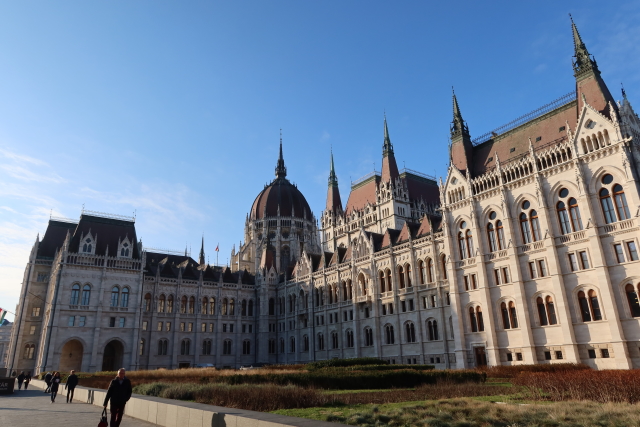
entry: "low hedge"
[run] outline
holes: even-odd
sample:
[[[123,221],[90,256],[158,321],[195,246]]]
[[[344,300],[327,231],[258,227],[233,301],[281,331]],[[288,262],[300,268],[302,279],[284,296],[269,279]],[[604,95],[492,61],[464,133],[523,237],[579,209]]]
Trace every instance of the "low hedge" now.
[[[360,365],[344,367],[334,368],[325,368],[321,370],[326,371],[332,370],[337,371],[343,370],[350,371],[386,371],[405,370],[426,371],[435,369],[435,365],[394,365]]]
[[[316,369],[325,368],[344,367],[353,366],[376,365],[388,365],[390,362],[371,357],[361,357],[363,358],[339,359],[334,359],[326,360],[322,361],[312,362],[306,365],[308,369],[312,370]]]
[[[434,384],[441,382],[461,383],[468,382],[484,382],[487,374],[473,370],[459,371],[421,371],[412,369],[359,371],[343,370],[322,370],[296,374],[235,375],[216,377],[215,382],[233,385],[246,384],[261,384],[294,385],[304,387],[313,387],[327,389],[340,389],[345,390],[362,389],[412,388],[424,384]]]

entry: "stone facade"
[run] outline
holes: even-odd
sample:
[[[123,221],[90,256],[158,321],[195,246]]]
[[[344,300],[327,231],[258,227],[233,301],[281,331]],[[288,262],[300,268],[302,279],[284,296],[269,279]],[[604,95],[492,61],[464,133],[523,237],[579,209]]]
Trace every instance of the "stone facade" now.
[[[274,180],[258,195],[245,222],[244,242],[231,254],[231,267],[206,265],[202,247],[199,262],[187,255],[145,249],[135,235],[135,219],[83,212],[78,222],[51,219],[45,237],[37,239],[27,265],[7,362],[9,369],[40,371],[54,369],[100,370],[174,368],[206,364],[222,367],[275,363],[301,363],[332,358],[377,357],[395,363],[428,363],[440,368],[541,363],[582,362],[597,368],[640,368],[640,326],[638,237],[640,206],[638,180],[640,121],[626,97],[618,104],[610,93],[574,24],[576,90],[532,113],[473,140],[454,94],[449,170],[444,181],[410,170],[398,170],[386,120],[383,128],[382,169],[354,182],[346,205],[342,205],[332,157],[326,205],[318,224],[300,190],[288,181],[281,147]]]

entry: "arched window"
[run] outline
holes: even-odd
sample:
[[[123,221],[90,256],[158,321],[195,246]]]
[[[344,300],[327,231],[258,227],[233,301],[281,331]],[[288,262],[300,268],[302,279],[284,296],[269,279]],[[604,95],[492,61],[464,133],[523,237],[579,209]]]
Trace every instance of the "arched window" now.
[[[365,278],[363,274],[361,272],[360,275],[358,277],[358,282],[360,287],[361,293],[361,295],[366,296],[367,294],[367,290]]]
[[[33,344],[26,344],[25,346],[24,355],[24,359],[34,359],[35,351],[35,345]]]
[[[243,299],[241,303],[241,316],[246,316],[247,314],[247,301]],[[292,311],[291,308],[290,311]]]
[[[366,327],[365,329],[364,327],[364,345],[367,346],[373,346],[373,333],[371,328],[370,327]]]
[[[506,302],[502,302],[501,305],[501,309],[503,324],[504,329],[511,329],[511,325],[509,317],[509,314]]]
[[[150,312],[151,310],[151,294],[149,293],[147,293],[144,298],[144,311],[146,312]]]
[[[309,351],[309,339],[308,335],[304,335],[303,338],[303,351]]]
[[[536,210],[531,210],[530,214],[530,218],[532,231],[533,236],[532,236],[534,241],[538,241],[541,240],[541,235],[539,223],[539,219]]]
[[[443,276],[442,276],[444,280],[447,280],[448,276],[447,278],[446,260],[446,255],[443,254],[440,259],[441,260],[441,264],[442,272]]]
[[[426,277],[425,264],[422,259],[418,261],[419,277],[419,284],[422,285],[426,283]]]
[[[481,307],[477,306],[479,307],[476,307],[476,314],[478,326],[478,331],[482,332],[484,329],[483,316]]]
[[[318,341],[318,350],[324,350],[324,338],[323,333],[318,333],[317,337]]]
[[[342,293],[343,301],[347,301],[348,299],[348,295],[346,282],[344,281],[341,282],[342,286]]]
[[[581,219],[579,208],[576,198],[570,198],[568,201],[571,220],[572,225],[574,232],[579,231],[583,229],[583,225]]]
[[[466,245],[467,249],[467,253],[468,257],[470,257],[474,256],[474,247],[473,242],[472,231],[471,230],[467,230],[465,234]]]
[[[588,294],[590,307],[592,312],[593,316],[592,315],[594,321],[598,321],[602,320],[602,316],[597,295],[595,291],[593,290],[589,290]]]
[[[121,307],[128,307],[129,293],[129,288],[125,287],[126,288],[123,288],[121,296]]]
[[[202,355],[211,355],[212,347],[212,341],[208,339],[204,339],[202,345]]]
[[[82,296],[82,300],[81,305],[88,306],[90,303],[91,286],[89,284],[85,284],[83,287]]]
[[[383,271],[380,271],[379,274],[380,287],[380,291],[381,293],[385,293],[386,292],[385,281],[385,275]]]
[[[435,281],[435,275],[434,264],[433,260],[430,258],[428,259],[427,260],[427,279],[429,283],[431,283]]]
[[[235,303],[234,299],[230,299],[229,304],[229,315],[235,315]]]
[[[254,308],[254,303],[252,299],[248,301],[248,316],[253,316]]]
[[[144,355],[145,347],[145,341],[144,339],[140,339],[139,346],[139,355],[142,356]]]
[[[338,333],[334,331],[334,332],[331,333],[332,343],[332,349],[337,349],[339,346],[339,342]]]
[[[216,310],[215,312],[216,306],[216,301],[214,297],[211,297],[209,301],[209,314],[214,315],[216,314]]]
[[[572,232],[568,213],[564,202],[561,201],[557,203],[556,207],[561,229],[562,234],[568,234]]]
[[[188,313],[190,314],[194,314],[195,312],[195,298],[196,297],[192,296],[189,298],[188,309]]]
[[[637,289],[633,286],[634,285],[630,283],[625,286],[625,290],[630,310],[630,312],[632,317],[640,317],[640,302],[638,298],[638,293]]]
[[[169,295],[168,299],[167,300],[167,313],[173,313],[174,305],[174,299],[173,295]]]
[[[275,315],[275,300],[272,298],[270,298],[269,301],[269,315]]]
[[[232,341],[229,339],[227,339],[223,341],[223,354],[226,355],[231,355],[232,353]]]
[[[489,244],[490,252],[494,252],[498,250],[498,245],[496,236],[496,232],[493,224],[489,223],[487,226],[487,232]]]
[[[78,305],[79,302],[80,286],[79,284],[74,284],[72,287],[71,297],[70,304],[73,305]]]
[[[531,243],[531,234],[529,226],[529,221],[527,216],[524,212],[520,214],[520,225],[522,234],[523,242],[526,244]]]
[[[243,343],[243,355],[250,355],[251,353],[251,341],[249,340],[244,340]]]
[[[412,287],[412,280],[411,275],[412,273],[410,264],[406,264],[405,266],[406,276],[406,281],[407,287]]]
[[[610,195],[609,190],[605,188],[600,190],[599,195],[602,208],[605,219],[606,224],[616,222],[616,219]]]
[[[222,301],[222,310],[221,314],[223,315],[227,315],[228,313],[228,302],[227,298],[224,298]]]
[[[354,346],[354,338],[353,331],[351,330],[347,330],[346,333],[346,347],[349,348],[353,348]]]
[[[169,340],[164,339],[162,339],[158,341],[158,355],[167,355],[168,341]]]
[[[181,343],[181,355],[189,355],[190,353],[190,340],[186,339],[183,339]]]
[[[619,220],[625,220],[630,218],[630,213],[628,208],[626,199],[623,188],[620,184],[615,184],[613,187],[613,191],[616,209]]]
[[[415,327],[412,322],[408,322],[405,326],[406,342],[411,343],[417,342],[416,341],[415,331]]]
[[[353,287],[352,282],[349,278],[347,281],[347,286],[349,298],[349,300],[352,300],[353,298]],[[387,282],[389,288],[390,285],[390,282]]]
[[[268,353],[271,354],[275,354],[276,352],[276,343],[275,339],[270,339],[268,342]]]
[[[467,251],[466,240],[465,240],[463,232],[462,231],[458,233],[459,252],[460,258],[460,259],[464,259],[467,258]]]
[[[469,308],[469,312],[471,331],[474,332],[478,332],[478,327],[477,320],[475,312],[475,309],[472,307]]]
[[[158,302],[158,312],[160,313],[164,313],[165,311],[165,295],[163,294],[161,295],[160,296]]]
[[[582,319],[585,323],[592,320],[591,313],[589,305],[589,303],[584,292],[580,291],[578,294],[578,300],[580,307]]]
[[[295,353],[296,349],[295,341],[295,337],[291,336],[293,337],[290,337],[290,353]]]
[[[509,314],[511,321],[511,326],[514,328],[518,328],[518,323],[516,309],[514,301],[510,301],[509,304]]]
[[[186,296],[183,296],[181,299],[180,309],[180,313],[185,314],[187,310],[187,308],[188,300]]]
[[[405,287],[405,282],[404,271],[402,266],[398,266],[398,271],[399,287],[400,289],[404,289]]]
[[[116,307],[118,306],[119,298],[119,288],[116,286],[115,285],[112,289],[111,296],[111,305],[112,307]]]
[[[395,342],[394,328],[392,325],[388,324],[385,327],[385,336],[386,340],[385,343],[388,344],[394,344]]]
[[[549,324],[547,316],[547,313],[544,301],[542,297],[538,297],[536,301],[537,305],[540,324],[542,326],[546,326]]]
[[[392,276],[391,271],[390,269],[386,269],[386,291],[388,292],[392,291]]]
[[[201,307],[201,314],[205,315],[208,314],[208,299],[207,297],[203,297]]]
[[[498,249],[502,249],[501,250],[506,248],[505,241],[503,225],[501,220],[497,220],[499,221],[496,221],[496,228],[498,244]]]
[[[553,325],[557,324],[557,319],[553,299],[550,295],[545,298],[546,307],[549,318],[549,325]]]

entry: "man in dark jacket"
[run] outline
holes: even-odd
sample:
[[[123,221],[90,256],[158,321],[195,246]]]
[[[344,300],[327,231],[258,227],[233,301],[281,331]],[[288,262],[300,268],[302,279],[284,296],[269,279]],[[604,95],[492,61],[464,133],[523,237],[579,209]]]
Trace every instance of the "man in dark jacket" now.
[[[74,394],[75,387],[77,386],[78,382],[78,378],[75,374],[75,370],[71,370],[66,382],[65,387],[67,390],[67,403],[72,403],[72,401]]]
[[[121,368],[118,372],[116,378],[111,381],[103,405],[106,410],[109,400],[111,400],[110,413],[111,411],[111,420],[110,427],[119,427],[123,416],[126,403],[130,399],[132,392],[132,388],[131,383],[128,378],[125,377],[125,369]]]
[[[44,378],[46,385],[47,386],[44,392],[46,393],[50,392],[51,385],[51,381],[53,376],[51,372],[47,372],[47,373]]]
[[[24,382],[26,376],[24,372],[23,370],[17,378],[18,382],[18,390],[21,390],[23,382]]]

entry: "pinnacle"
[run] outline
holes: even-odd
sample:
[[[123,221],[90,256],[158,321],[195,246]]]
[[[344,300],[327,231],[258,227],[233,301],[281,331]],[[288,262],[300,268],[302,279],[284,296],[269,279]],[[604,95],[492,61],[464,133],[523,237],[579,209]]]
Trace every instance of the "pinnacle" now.
[[[280,133],[280,138],[279,157],[275,171],[275,174],[277,178],[285,178],[286,176],[286,168],[283,157],[282,142],[282,133]]]

